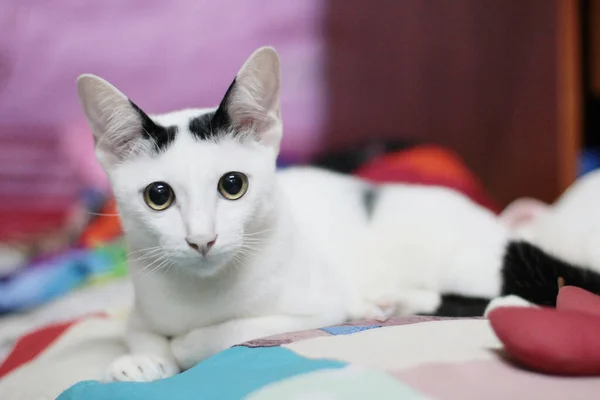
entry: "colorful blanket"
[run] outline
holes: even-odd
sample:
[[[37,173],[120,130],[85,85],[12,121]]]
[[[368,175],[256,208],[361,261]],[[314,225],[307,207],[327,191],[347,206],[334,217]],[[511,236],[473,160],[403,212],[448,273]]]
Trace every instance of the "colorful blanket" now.
[[[31,400],[53,399],[66,400],[243,399],[263,400],[272,399],[483,399],[594,399],[600,389],[600,378],[566,378],[543,375],[518,368],[505,358],[500,343],[485,319],[446,319],[426,317],[410,317],[380,322],[370,321],[286,334],[252,341],[229,349],[172,378],[151,383],[124,383],[102,384],[97,381],[110,361],[125,351],[121,338],[123,324],[119,317],[95,316],[71,323],[58,325],[38,331],[22,339],[0,370],[0,399]]]

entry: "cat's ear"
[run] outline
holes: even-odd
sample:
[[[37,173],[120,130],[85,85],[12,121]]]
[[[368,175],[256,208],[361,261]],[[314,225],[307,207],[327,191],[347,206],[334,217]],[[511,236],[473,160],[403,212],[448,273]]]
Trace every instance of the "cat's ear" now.
[[[234,81],[229,88],[214,117],[227,119],[236,131],[243,132],[249,132],[261,142],[278,150],[280,144],[282,132],[282,126],[280,108],[280,64],[277,52],[272,47],[262,47],[255,51],[244,64],[238,73]]]
[[[534,223],[542,217],[551,211],[551,206],[539,200],[531,198],[519,198],[511,203],[503,210],[499,216],[499,220],[506,226],[511,229],[516,230],[526,225]]]
[[[94,136],[96,151],[102,163],[109,162],[116,162],[148,145],[147,141],[142,139],[142,112],[125,95],[112,85],[103,79],[94,75],[86,74],[79,77],[77,81],[77,87],[80,101],[85,114]]]

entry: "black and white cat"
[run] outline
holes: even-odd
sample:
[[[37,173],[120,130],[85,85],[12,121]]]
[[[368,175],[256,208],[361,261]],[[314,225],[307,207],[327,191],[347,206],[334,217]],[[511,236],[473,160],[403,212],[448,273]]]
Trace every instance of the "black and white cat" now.
[[[554,301],[558,275],[565,276],[568,282],[600,288],[598,276],[559,262],[544,262],[545,253],[526,243],[511,243],[508,229],[491,213],[450,189],[412,185],[373,185],[356,178],[312,168],[291,168],[277,173],[275,165],[283,132],[279,101],[280,77],[278,53],[267,47],[256,50],[242,67],[217,109],[188,109],[163,115],[148,115],[113,86],[93,74],[78,78],[78,94],[94,135],[97,156],[111,180],[130,251],[129,262],[135,290],[135,305],[128,324],[127,341],[131,353],[115,361],[108,370],[108,380],[148,381],[170,376],[234,344],[278,333],[322,327],[354,319],[437,312],[445,295],[490,299],[511,293],[544,304]]]

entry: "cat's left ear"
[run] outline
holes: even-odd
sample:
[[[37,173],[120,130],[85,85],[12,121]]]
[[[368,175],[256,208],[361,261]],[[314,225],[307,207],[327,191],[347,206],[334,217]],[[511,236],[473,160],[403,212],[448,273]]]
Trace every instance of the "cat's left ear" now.
[[[236,78],[229,88],[216,113],[214,118],[222,118],[227,120],[237,132],[248,132],[258,139],[262,144],[275,148],[278,152],[282,134],[282,125],[280,107],[280,64],[277,52],[272,47],[262,47],[255,51],[248,59],[237,74]]]
[[[499,216],[499,220],[506,226],[511,229],[515,230],[524,226],[525,225],[533,223],[547,213],[551,212],[551,206],[539,200],[531,198],[519,198],[511,203],[503,210]]]

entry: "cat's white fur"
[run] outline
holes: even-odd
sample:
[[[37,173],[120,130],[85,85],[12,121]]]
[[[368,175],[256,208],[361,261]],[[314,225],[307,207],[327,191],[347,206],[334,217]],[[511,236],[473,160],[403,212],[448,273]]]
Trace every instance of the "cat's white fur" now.
[[[237,91],[230,109],[235,123],[248,131],[243,139],[231,135],[215,140],[195,140],[188,130],[189,119],[210,110],[201,109],[151,116],[158,124],[179,126],[176,141],[158,155],[147,155],[151,148],[140,137],[140,122],[124,94],[97,76],[85,75],[78,79],[79,95],[96,140],[96,152],[111,181],[130,250],[129,262],[136,298],[127,333],[130,354],[119,359],[109,368],[108,379],[146,381],[168,376],[230,346],[259,337],[335,324],[351,319],[435,311],[440,302],[440,293],[451,292],[492,298],[499,294],[501,258],[509,231],[489,212],[450,189],[408,185],[381,185],[371,219],[366,215],[361,196],[368,183],[355,178],[312,168],[293,168],[276,172],[275,163],[282,133],[279,106],[279,60],[273,48],[260,48],[250,57],[237,76]],[[176,192],[175,204],[163,212],[152,211],[143,201],[142,190],[151,182],[166,181]],[[249,190],[241,199],[230,202],[217,193],[218,179],[228,171],[241,171],[249,177]],[[186,238],[219,236],[206,258],[186,245]]]
[[[524,239],[538,246],[548,252],[577,265],[587,266],[596,271],[600,271],[600,170],[595,170],[586,174],[575,181],[554,203],[549,205],[532,199],[519,199],[509,205],[501,215],[501,218],[511,230],[513,237]]]

